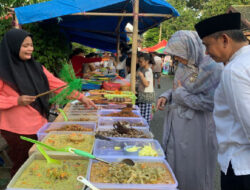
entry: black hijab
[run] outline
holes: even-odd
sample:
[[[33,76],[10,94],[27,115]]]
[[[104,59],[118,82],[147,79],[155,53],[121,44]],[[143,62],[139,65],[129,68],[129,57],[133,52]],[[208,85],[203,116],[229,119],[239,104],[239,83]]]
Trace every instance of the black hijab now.
[[[0,79],[2,80],[10,86],[20,95],[27,95],[34,96],[40,93],[48,91],[49,89],[48,79],[43,71],[41,64],[35,62],[33,58],[28,60],[24,61],[19,58],[19,52],[22,44],[25,38],[29,36],[31,37],[31,34],[23,30],[19,29],[11,29],[5,34],[0,45]],[[29,104],[38,111],[43,117],[48,118],[49,108],[48,95],[37,98],[35,102]]]

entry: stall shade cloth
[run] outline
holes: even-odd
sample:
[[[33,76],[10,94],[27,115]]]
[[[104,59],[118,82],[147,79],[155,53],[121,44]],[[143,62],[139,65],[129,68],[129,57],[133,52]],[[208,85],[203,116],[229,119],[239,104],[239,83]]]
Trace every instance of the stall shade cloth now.
[[[92,47],[107,50],[116,50],[117,33],[116,28],[119,21],[120,17],[110,16],[97,16],[71,15],[77,13],[92,12],[121,13],[124,11],[127,13],[132,13],[134,1],[132,0],[53,0],[45,2],[22,7],[15,8],[15,12],[19,22],[19,24],[25,24],[35,22],[51,23],[58,24],[63,32],[68,36],[70,40]],[[168,14],[172,17],[180,16],[175,8],[165,1],[161,0],[140,0],[139,9],[140,13],[149,13]],[[158,17],[139,17],[139,34],[140,34],[151,28],[156,26],[168,18]],[[127,23],[133,23],[133,17],[124,17],[121,23],[119,32],[120,34],[121,41],[127,41],[128,39],[124,31]],[[99,39],[95,40],[96,35]],[[100,42],[97,40],[102,39]],[[87,39],[92,39],[91,41]]]
[[[151,47],[141,49],[142,52],[152,52],[163,53],[161,54],[165,53],[164,50],[167,44],[167,41],[166,40],[162,40],[162,41],[155,45]]]

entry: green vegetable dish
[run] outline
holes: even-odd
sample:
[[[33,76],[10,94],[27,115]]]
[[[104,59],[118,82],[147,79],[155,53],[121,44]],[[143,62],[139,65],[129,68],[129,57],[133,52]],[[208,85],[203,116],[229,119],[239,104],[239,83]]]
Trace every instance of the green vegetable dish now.
[[[46,160],[34,160],[24,171],[17,180],[13,187],[16,188],[42,189],[54,189],[58,190],[62,189],[73,190],[83,189],[83,184],[77,181],[76,177],[80,175],[82,176],[86,176],[88,164],[88,160],[62,160],[62,165],[54,164],[47,164]]]
[[[90,177],[90,181],[96,183],[102,183],[125,184],[174,184],[175,182],[173,176],[163,163],[157,162],[143,162],[137,163],[136,162],[134,166],[129,166],[123,163],[119,163],[113,162],[113,163],[109,165],[101,162],[97,162],[92,164]]]

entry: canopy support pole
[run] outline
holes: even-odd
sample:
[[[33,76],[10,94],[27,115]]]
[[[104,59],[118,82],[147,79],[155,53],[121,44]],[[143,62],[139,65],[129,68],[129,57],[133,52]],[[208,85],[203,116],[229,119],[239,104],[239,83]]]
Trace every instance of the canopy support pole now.
[[[160,24],[159,39],[158,43],[159,42],[161,42],[162,32],[162,24]]]
[[[120,33],[117,33],[117,51],[116,62],[117,66],[119,63],[120,51],[119,53],[120,45]]]
[[[134,0],[134,5],[133,12],[134,16],[133,21],[133,32],[132,39],[133,37],[132,46],[132,51],[131,68],[131,91],[135,93],[136,81],[136,72],[137,54],[137,47],[138,29],[138,22],[139,4],[139,0]]]
[[[120,45],[120,26],[122,21],[124,17],[121,17],[119,20],[116,28],[115,31],[117,34],[117,52],[116,63],[118,66],[119,62],[120,52],[119,53]],[[125,11],[122,12],[125,13]]]
[[[15,16],[14,28],[19,29],[20,29],[20,26],[18,20],[16,16],[16,13]]]
[[[99,12],[82,12],[78,13],[75,13],[71,15],[76,15],[93,16],[120,16],[133,17],[134,15],[134,13],[107,13],[101,12],[103,13]],[[165,17],[169,18],[173,16],[169,14],[164,14],[148,13],[138,13],[137,16],[138,18],[138,16],[143,17]]]

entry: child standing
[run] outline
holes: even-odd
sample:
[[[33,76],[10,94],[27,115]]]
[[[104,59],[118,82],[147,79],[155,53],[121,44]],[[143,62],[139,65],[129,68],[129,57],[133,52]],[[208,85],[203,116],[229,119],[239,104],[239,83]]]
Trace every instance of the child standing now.
[[[152,69],[151,69],[149,64],[150,58],[149,54],[145,54],[144,52],[139,58],[139,62],[140,68],[138,69],[137,76],[137,97],[137,105],[139,106],[142,117],[144,117],[147,121],[149,125],[150,122],[150,118],[152,110],[152,104],[155,100],[155,96],[153,84],[153,74]]]

